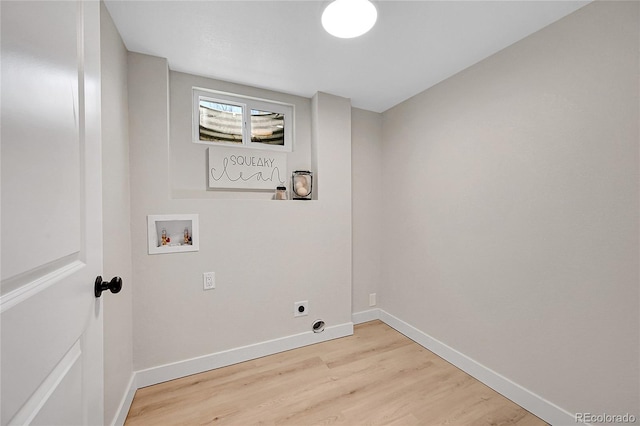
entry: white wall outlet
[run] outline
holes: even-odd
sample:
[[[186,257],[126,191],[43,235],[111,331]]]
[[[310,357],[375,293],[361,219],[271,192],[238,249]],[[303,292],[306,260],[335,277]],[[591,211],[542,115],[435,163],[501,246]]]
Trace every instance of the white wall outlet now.
[[[308,301],[300,301],[294,303],[294,317],[297,317],[304,316],[308,315]]]
[[[203,286],[204,290],[216,289],[215,288],[215,272],[204,272],[203,275]]]
[[[369,306],[376,306],[377,303],[376,298],[376,293],[371,293],[369,296]]]

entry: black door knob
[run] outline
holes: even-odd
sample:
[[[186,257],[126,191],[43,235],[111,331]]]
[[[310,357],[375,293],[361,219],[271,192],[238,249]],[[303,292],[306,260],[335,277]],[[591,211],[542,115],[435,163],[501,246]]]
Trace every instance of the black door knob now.
[[[94,288],[94,293],[96,298],[100,298],[103,291],[109,290],[113,293],[117,293],[121,290],[122,286],[122,279],[116,276],[109,281],[110,282],[102,281],[102,276],[98,276],[95,281]]]

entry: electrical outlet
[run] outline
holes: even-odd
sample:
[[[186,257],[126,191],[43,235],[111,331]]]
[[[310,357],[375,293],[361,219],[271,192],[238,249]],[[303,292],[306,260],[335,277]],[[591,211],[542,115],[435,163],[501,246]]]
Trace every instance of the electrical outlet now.
[[[300,301],[294,303],[294,317],[297,317],[304,316],[308,315],[308,301]]]
[[[377,304],[376,297],[376,293],[371,293],[369,296],[369,306],[375,306]]]
[[[203,274],[203,286],[204,290],[216,289],[215,288],[215,272],[206,272],[204,273]]]

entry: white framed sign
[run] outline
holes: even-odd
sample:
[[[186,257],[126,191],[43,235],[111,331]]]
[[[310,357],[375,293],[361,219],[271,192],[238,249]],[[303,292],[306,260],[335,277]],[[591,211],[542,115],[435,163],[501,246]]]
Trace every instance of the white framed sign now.
[[[273,190],[280,185],[284,185],[287,180],[287,167],[286,163],[287,153],[243,148],[209,147],[208,152],[208,189],[242,189]]]

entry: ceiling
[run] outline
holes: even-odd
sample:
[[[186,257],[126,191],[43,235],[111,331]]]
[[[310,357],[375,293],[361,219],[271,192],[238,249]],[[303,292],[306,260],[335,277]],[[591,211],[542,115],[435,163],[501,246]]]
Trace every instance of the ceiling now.
[[[585,5],[590,1],[411,1],[383,0],[373,1],[378,10],[378,22],[369,33],[354,39],[337,39],[326,33],[320,23],[321,14],[328,1],[275,1],[271,0],[251,1],[158,1],[106,0],[105,3],[128,50],[166,58],[172,70],[308,97],[319,91],[350,98],[353,106],[377,112],[382,112],[529,35]]]

